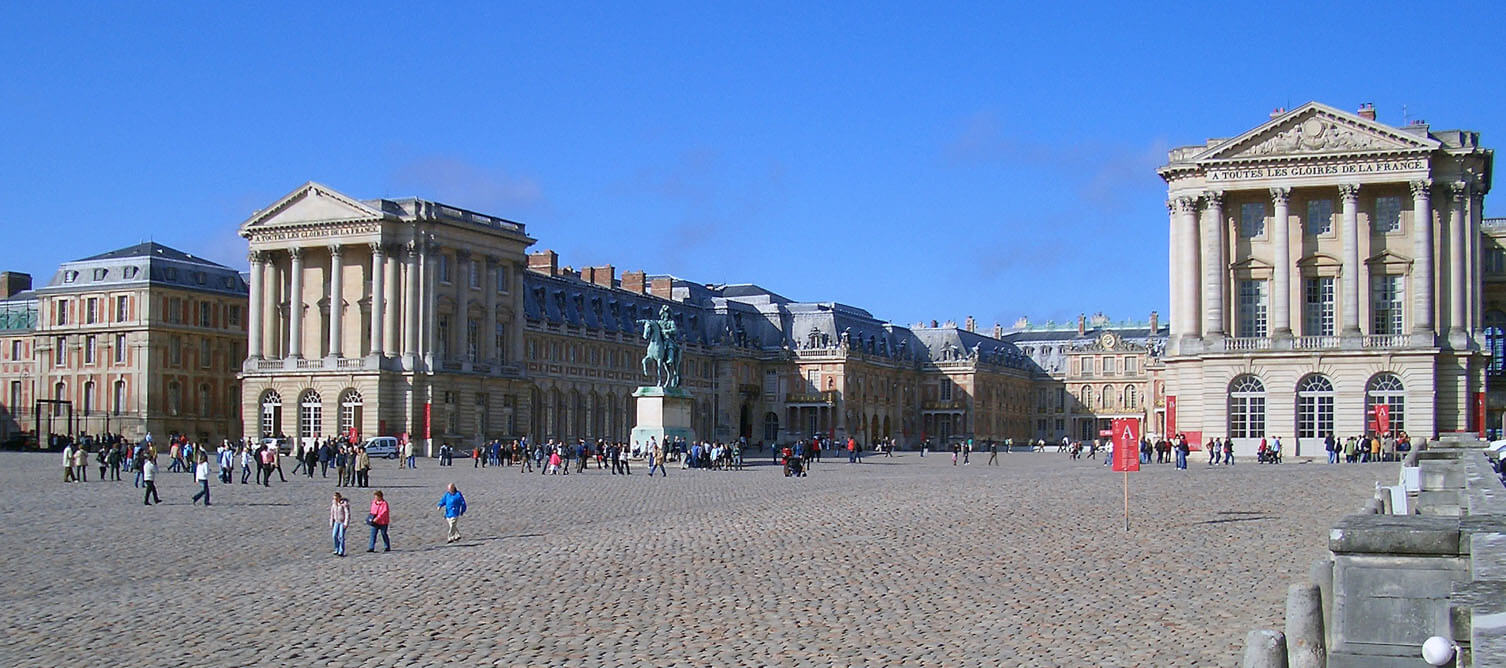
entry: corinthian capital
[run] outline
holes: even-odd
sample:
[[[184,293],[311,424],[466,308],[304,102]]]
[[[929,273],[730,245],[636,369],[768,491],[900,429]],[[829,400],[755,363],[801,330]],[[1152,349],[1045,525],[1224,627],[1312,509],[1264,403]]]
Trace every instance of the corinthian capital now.
[[[1290,188],[1282,187],[1271,187],[1269,190],[1270,195],[1274,204],[1285,204],[1288,202],[1290,194]]]
[[[1431,190],[1433,185],[1431,180],[1424,179],[1414,180],[1409,182],[1409,186],[1414,199],[1419,199],[1431,196]]]
[[[1360,188],[1359,184],[1348,183],[1350,184],[1340,184],[1338,188],[1342,199],[1348,202],[1356,202],[1358,199]]]
[[[1178,213],[1195,213],[1198,207],[1198,198],[1190,196],[1182,196],[1175,199],[1175,206]]]
[[[1449,183],[1452,198],[1456,201],[1462,201],[1470,195],[1470,183],[1463,181]]]
[[[292,259],[301,261],[303,254],[303,248],[298,246],[294,246],[286,250]]]
[[[1202,195],[1205,205],[1209,207],[1222,207],[1224,196],[1224,191],[1212,190],[1214,191],[1205,191]]]
[[[267,261],[267,255],[264,251],[256,250],[251,250],[248,254],[248,260],[251,265],[256,265]]]

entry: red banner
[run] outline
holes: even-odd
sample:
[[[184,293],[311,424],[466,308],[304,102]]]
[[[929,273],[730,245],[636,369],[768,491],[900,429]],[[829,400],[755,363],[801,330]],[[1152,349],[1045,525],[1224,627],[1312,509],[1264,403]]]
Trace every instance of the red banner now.
[[[1390,431],[1389,414],[1389,404],[1378,404],[1373,407],[1374,413],[1375,430],[1379,434],[1386,434]]]
[[[426,439],[431,438],[431,425],[432,403],[424,403],[422,437]]]
[[[1140,422],[1138,418],[1118,418],[1113,420],[1112,430],[1114,446],[1113,452],[1112,467],[1114,471],[1130,472],[1139,471],[1139,456]]]
[[[1169,440],[1177,434],[1177,397],[1169,394],[1166,398],[1166,434],[1163,436]]]
[[[1482,439],[1486,438],[1486,392],[1475,392],[1475,403],[1474,409],[1476,430],[1478,433],[1478,437]]]

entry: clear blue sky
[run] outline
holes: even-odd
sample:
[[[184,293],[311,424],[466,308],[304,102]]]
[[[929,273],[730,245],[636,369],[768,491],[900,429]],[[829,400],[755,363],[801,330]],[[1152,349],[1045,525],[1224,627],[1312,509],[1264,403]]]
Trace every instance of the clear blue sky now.
[[[1347,110],[1374,101],[1384,122],[1423,117],[1436,127],[1478,129],[1487,146],[1506,146],[1505,13],[1498,3],[1143,3],[707,3],[359,3],[346,12],[310,3],[16,3],[0,8],[0,231],[0,268],[28,271],[45,283],[60,262],[152,239],[244,269],[245,245],[233,232],[246,217],[308,179],[357,197],[420,196],[527,222],[530,232],[572,266],[607,263],[705,282],[756,282],[795,299],[846,302],[900,323],[975,315],[981,323],[1073,318],[1080,312],[1142,318],[1167,301],[1165,189],[1155,172],[1169,147],[1237,134],[1265,120],[1271,109],[1316,99]]]

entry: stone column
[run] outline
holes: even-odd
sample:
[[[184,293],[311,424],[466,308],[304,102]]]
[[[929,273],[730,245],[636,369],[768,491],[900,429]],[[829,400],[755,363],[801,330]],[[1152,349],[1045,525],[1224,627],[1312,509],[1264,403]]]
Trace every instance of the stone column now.
[[[437,300],[438,273],[435,259],[441,250],[430,235],[425,242],[423,258],[424,266],[422,277],[425,293],[421,305],[426,316],[423,320],[426,324],[426,328],[423,332],[422,342],[426,364],[431,368],[435,365],[434,354],[436,350],[437,320],[438,316]]]
[[[1466,233],[1470,251],[1466,282],[1470,293],[1470,306],[1466,327],[1467,333],[1472,337],[1482,329],[1483,325],[1483,275],[1482,222],[1484,187],[1478,180],[1471,184],[1469,199],[1468,225]]]
[[[248,360],[259,360],[263,358],[262,315],[265,298],[263,285],[264,257],[263,252],[252,250],[249,254],[250,269],[249,274],[249,300],[247,314]]]
[[[1203,284],[1204,316],[1203,329],[1206,337],[1219,338],[1224,335],[1224,313],[1223,300],[1224,264],[1222,260],[1224,240],[1223,236],[1224,224],[1222,208],[1223,195],[1222,191],[1210,191],[1203,194],[1205,209],[1201,235],[1201,260],[1203,267]]]
[[[1290,312],[1291,294],[1291,267],[1289,210],[1288,206],[1290,189],[1277,187],[1270,189],[1274,213],[1272,242],[1274,246],[1274,273],[1271,295],[1273,318],[1272,336],[1277,339],[1288,339],[1292,336]]]
[[[398,357],[402,349],[402,338],[400,310],[402,306],[401,300],[402,250],[400,246],[388,246],[386,252],[384,287],[386,294],[384,312],[384,353],[391,357]]]
[[[496,333],[498,321],[498,301],[496,272],[500,270],[499,265],[500,259],[494,256],[487,256],[485,261],[481,287],[486,297],[487,321],[483,332],[484,342],[482,349],[486,351],[484,359],[493,365],[493,374],[499,370],[502,359],[503,352],[498,345]]]
[[[288,358],[302,359],[303,317],[303,249],[295,246],[289,249],[290,260],[289,297],[289,335]]]
[[[370,249],[372,258],[370,274],[371,290],[370,327],[370,354],[378,359],[385,354],[384,320],[387,307],[384,280],[387,266],[385,250],[380,243],[370,243]]]
[[[1415,257],[1411,283],[1413,311],[1413,333],[1418,345],[1430,346],[1434,344],[1434,276],[1433,219],[1430,199],[1432,183],[1427,180],[1417,180],[1410,183],[1414,204],[1413,220],[1414,248]]]
[[[1341,337],[1358,338],[1361,334],[1359,315],[1360,286],[1358,281],[1360,272],[1358,252],[1358,197],[1360,186],[1356,184],[1341,184],[1339,188],[1342,201],[1342,256],[1341,283],[1343,294]]]
[[[1175,200],[1167,200],[1166,205],[1169,217],[1168,230],[1169,246],[1168,250],[1169,290],[1168,318],[1169,324],[1169,339],[1173,342],[1177,341],[1182,333],[1180,312],[1181,308],[1180,294],[1181,286],[1181,276],[1178,258],[1178,220]]]
[[[1450,236],[1450,279],[1448,292],[1450,305],[1449,340],[1452,347],[1461,349],[1467,345],[1467,335],[1465,327],[1467,320],[1467,297],[1469,291],[1465,249],[1466,241],[1465,201],[1468,194],[1468,187],[1465,182],[1450,183],[1451,195],[1451,202],[1449,228]]]
[[[406,249],[404,257],[404,297],[403,352],[405,368],[417,368],[412,365],[416,362],[418,351],[418,304],[419,300],[418,267],[419,248],[416,242],[412,242]]]
[[[330,269],[329,284],[330,288],[329,307],[329,329],[328,356],[334,358],[342,357],[342,323],[344,302],[343,297],[343,265],[342,248],[337,244],[331,244],[328,249],[330,254]]]
[[[282,292],[278,271],[270,251],[262,251],[264,277],[262,287],[264,295],[262,320],[263,340],[263,353],[265,358],[281,357],[285,354],[281,344],[282,326],[278,315]]]
[[[1199,262],[1198,257],[1199,237],[1197,215],[1198,204],[1195,197],[1185,196],[1177,198],[1177,207],[1179,219],[1178,241],[1179,245],[1176,261],[1182,265],[1180,271],[1184,280],[1180,293],[1183,329],[1182,334],[1183,339],[1197,339],[1202,334],[1198,322],[1199,304]]]

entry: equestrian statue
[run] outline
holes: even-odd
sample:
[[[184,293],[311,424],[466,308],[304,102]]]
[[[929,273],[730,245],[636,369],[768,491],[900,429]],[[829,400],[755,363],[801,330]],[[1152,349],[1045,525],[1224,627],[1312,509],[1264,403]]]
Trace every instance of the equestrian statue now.
[[[646,352],[641,362],[644,376],[655,376],[657,386],[663,388],[678,388],[680,384],[680,345],[678,341],[678,328],[667,306],[661,306],[658,319],[646,319],[637,321],[642,328],[642,338],[648,341]],[[654,365],[650,372],[650,363]]]

